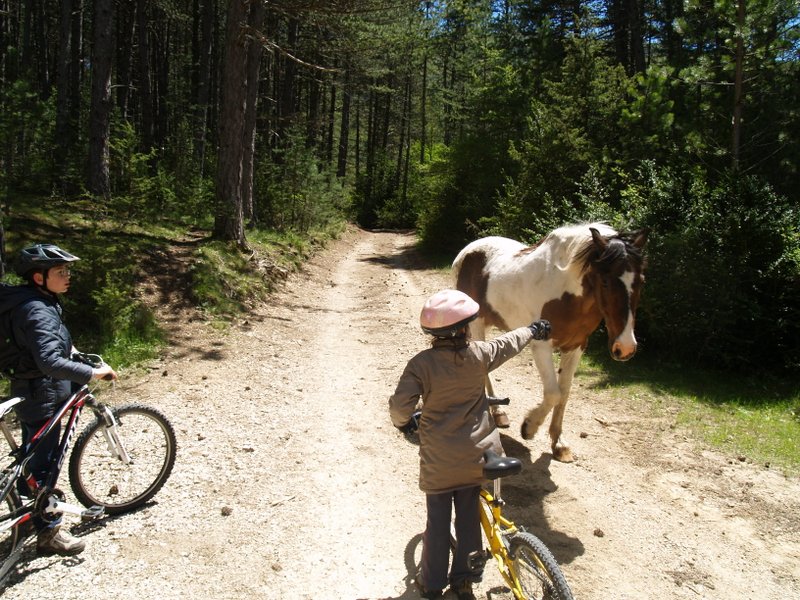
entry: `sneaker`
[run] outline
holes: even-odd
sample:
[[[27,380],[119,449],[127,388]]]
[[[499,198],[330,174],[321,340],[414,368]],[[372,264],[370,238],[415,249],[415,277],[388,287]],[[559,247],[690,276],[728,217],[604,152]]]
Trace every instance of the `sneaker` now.
[[[451,589],[456,595],[459,600],[476,600],[476,598],[472,591],[472,583],[469,581],[463,581],[456,584],[451,585]]]
[[[64,556],[73,555],[80,553],[85,549],[85,542],[65,531],[61,531],[60,526],[40,531],[37,538],[37,551],[41,554],[56,554]]]
[[[443,590],[430,590],[426,588],[422,583],[419,575],[416,576],[415,583],[419,590],[421,598],[428,600],[432,599],[441,598],[443,597]]]

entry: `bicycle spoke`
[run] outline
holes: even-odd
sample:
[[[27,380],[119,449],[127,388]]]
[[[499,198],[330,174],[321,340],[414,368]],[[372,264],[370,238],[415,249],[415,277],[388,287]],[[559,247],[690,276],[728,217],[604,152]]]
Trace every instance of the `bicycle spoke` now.
[[[572,600],[572,595],[565,578],[553,556],[543,543],[530,533],[518,533],[511,540],[511,556],[513,560],[513,569],[519,584],[520,591],[523,598],[542,600]]]
[[[144,504],[158,491],[168,478],[175,461],[176,444],[174,431],[166,418],[155,409],[138,405],[131,405],[114,409],[117,420],[116,433],[119,437],[114,439],[114,451],[110,451],[106,427],[99,420],[92,424],[84,431],[76,442],[70,462],[70,481],[78,499],[86,506],[98,505],[106,508],[106,512],[114,514],[135,508]],[[120,456],[131,458],[126,464]]]

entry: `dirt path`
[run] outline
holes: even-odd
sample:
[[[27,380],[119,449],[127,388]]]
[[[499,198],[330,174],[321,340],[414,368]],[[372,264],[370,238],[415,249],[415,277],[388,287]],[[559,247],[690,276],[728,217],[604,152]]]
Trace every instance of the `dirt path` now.
[[[270,303],[225,334],[174,313],[165,320],[174,338],[168,355],[144,376],[129,376],[116,387],[114,400],[150,402],[169,414],[179,435],[179,454],[175,472],[152,506],[140,512],[73,529],[87,540],[87,551],[75,558],[26,556],[2,597],[82,599],[287,598],[366,600],[418,598],[410,579],[424,521],[423,498],[417,487],[417,449],[396,432],[388,420],[386,401],[406,361],[427,343],[417,326],[418,309],[429,294],[448,285],[448,274],[424,269],[415,258],[410,234],[351,231],[315,258],[302,274],[294,275]],[[512,397],[512,427],[503,435],[506,451],[524,461],[526,469],[503,487],[512,517],[542,538],[560,561],[577,599],[800,599],[800,483],[769,470],[697,448],[666,422],[642,415],[584,378],[578,380],[564,423],[579,459],[568,466],[551,460],[545,438],[523,442],[516,429],[540,386],[527,353],[499,369],[497,390]],[[509,599],[490,564],[478,598]]]

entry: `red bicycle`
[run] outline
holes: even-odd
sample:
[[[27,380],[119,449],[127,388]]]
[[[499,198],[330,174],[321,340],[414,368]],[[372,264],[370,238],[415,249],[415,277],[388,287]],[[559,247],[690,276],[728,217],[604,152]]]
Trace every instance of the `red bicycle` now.
[[[142,404],[129,404],[111,407],[99,402],[88,385],[84,385],[67,400],[56,414],[22,447],[17,443],[6,417],[22,398],[12,398],[0,403],[0,429],[9,445],[12,462],[1,471],[0,479],[0,586],[4,583],[34,533],[31,522],[34,516],[51,523],[66,514],[79,516],[83,520],[97,519],[106,514],[115,515],[143,506],[161,489],[170,475],[175,462],[177,445],[174,429],[165,415],[157,409]],[[58,450],[58,457],[41,485],[30,473],[28,464],[37,446],[65,417],[66,422]],[[71,446],[68,465],[70,486],[81,506],[68,503],[63,492],[56,487]],[[81,413],[86,407],[94,413],[94,420],[75,438]],[[103,364],[100,356],[83,354],[78,358],[96,367]]]

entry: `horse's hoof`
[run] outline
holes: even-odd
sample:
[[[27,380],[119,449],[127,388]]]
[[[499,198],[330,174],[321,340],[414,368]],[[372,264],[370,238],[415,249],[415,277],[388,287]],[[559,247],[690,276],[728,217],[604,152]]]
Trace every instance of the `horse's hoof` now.
[[[504,412],[497,411],[493,415],[496,427],[501,428],[509,428],[510,422],[508,415]]]
[[[528,440],[533,439],[537,429],[531,427],[526,419],[523,423],[521,427],[521,435],[523,439]]]
[[[574,462],[575,458],[570,448],[565,446],[561,446],[553,449],[553,456],[556,460],[560,462],[569,463]]]

